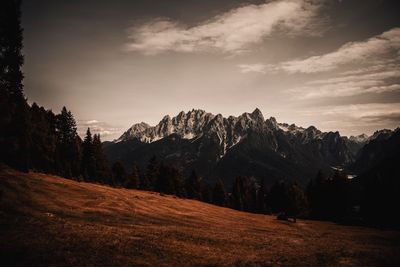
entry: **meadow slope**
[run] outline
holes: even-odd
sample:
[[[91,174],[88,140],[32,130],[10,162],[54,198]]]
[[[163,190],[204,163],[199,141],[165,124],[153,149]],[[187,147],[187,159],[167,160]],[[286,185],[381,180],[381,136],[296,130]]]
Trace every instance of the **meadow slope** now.
[[[113,188],[105,186],[69,180],[54,176],[36,173],[23,174],[3,167],[0,174],[0,256],[3,263],[28,266],[41,265],[57,265],[78,266],[82,265],[187,266],[339,266],[400,266],[400,233],[395,231],[337,225],[333,223],[299,220],[295,223],[277,221],[273,216],[257,215],[209,205],[201,202],[162,195],[150,192]]]

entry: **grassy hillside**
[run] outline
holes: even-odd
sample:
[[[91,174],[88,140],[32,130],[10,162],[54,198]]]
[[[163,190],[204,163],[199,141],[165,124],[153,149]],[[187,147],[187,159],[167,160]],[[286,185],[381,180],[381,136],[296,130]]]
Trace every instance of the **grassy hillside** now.
[[[400,232],[342,226],[331,223],[299,220],[297,224],[278,221],[272,216],[256,215],[218,207],[195,201],[160,195],[156,193],[123,189],[116,189],[105,186],[77,182],[54,176],[35,173],[24,174],[8,169],[0,170],[0,256],[2,260],[26,266],[47,264],[68,265],[104,265],[175,266],[209,265],[262,266],[268,265],[299,266],[305,265],[382,266],[400,265]]]

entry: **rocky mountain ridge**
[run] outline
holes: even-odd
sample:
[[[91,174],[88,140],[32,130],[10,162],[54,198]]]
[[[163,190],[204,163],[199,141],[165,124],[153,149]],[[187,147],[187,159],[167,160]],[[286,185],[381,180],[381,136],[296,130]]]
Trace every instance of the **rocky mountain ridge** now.
[[[391,132],[385,131],[378,133],[371,137],[362,136],[349,138],[342,136],[337,132],[323,132],[312,126],[305,128],[292,124],[278,123],[273,116],[266,120],[259,109],[237,116],[224,117],[220,114],[215,115],[204,111],[194,109],[186,113],[181,111],[176,117],[165,116],[155,127],[144,123],[135,124],[130,128],[118,139],[104,146],[106,154],[111,161],[121,161],[128,169],[135,160],[144,168],[151,157],[155,155],[161,161],[167,162],[178,165],[184,173],[189,173],[194,169],[202,176],[212,181],[221,178],[230,184],[229,180],[238,175],[261,177],[270,177],[271,181],[275,179],[290,179],[298,181],[304,184],[320,170],[331,172],[333,167],[349,165],[355,161],[357,154],[366,142],[374,138],[382,138]]]

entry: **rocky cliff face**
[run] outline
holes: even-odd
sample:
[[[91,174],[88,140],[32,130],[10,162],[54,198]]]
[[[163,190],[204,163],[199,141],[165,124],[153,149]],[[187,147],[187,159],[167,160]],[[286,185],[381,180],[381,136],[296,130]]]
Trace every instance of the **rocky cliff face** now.
[[[320,169],[330,170],[332,166],[343,166],[352,162],[358,150],[356,141],[343,137],[337,132],[323,132],[312,126],[305,128],[292,124],[278,123],[275,118],[265,119],[259,108],[250,113],[244,113],[238,117],[230,116],[226,118],[220,114],[216,115],[200,110],[192,110],[186,113],[182,112],[172,118],[166,115],[155,127],[144,123],[135,124],[111,145],[107,145],[105,150],[111,161],[120,160],[129,167],[134,160],[144,165],[150,156],[157,155],[162,161],[169,161],[181,166],[185,172],[195,169],[202,175],[211,179],[221,178],[228,179],[233,178],[237,175],[269,176],[273,178],[282,178],[289,177],[303,181],[307,180]]]
[[[156,126],[152,127],[145,123],[135,124],[122,135],[116,142],[137,139],[145,143],[151,143],[164,138],[172,134],[177,134],[180,138],[192,140],[204,136],[217,138],[221,149],[221,157],[225,154],[227,150],[242,140],[246,135],[249,129],[261,131],[270,124],[268,120],[264,121],[263,115],[258,108],[251,113],[245,113],[238,117],[232,117],[224,118],[221,114],[215,115],[206,112],[202,110],[193,110],[186,113],[182,111],[176,116],[172,118],[168,115],[163,118]],[[271,118],[276,123],[275,119]]]

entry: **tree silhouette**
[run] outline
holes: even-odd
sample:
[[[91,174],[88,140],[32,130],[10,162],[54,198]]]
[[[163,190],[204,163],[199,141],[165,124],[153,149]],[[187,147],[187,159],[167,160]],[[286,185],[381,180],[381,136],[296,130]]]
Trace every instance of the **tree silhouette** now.
[[[23,63],[22,46],[22,35],[20,5],[20,1],[6,0],[2,2],[0,10],[0,115],[0,153],[2,161],[12,166],[21,170],[27,171],[30,163],[30,146],[31,144],[29,107],[23,93],[23,83],[22,85],[23,75],[21,69]]]
[[[248,211],[256,211],[256,184],[254,179],[249,177],[245,177],[239,176],[234,181],[232,191],[232,203],[234,208],[239,210]]]
[[[263,213],[266,211],[265,204],[265,188],[264,179],[260,179],[260,185],[257,191],[257,212],[262,213]]]
[[[129,174],[128,182],[126,186],[128,188],[134,189],[138,189],[140,186],[140,174],[138,165],[137,165],[135,161],[132,166],[132,171],[130,175]]]
[[[114,185],[119,186],[125,186],[127,181],[127,173],[122,163],[120,162],[115,162],[112,167],[113,178],[114,180]]]
[[[95,162],[95,168],[96,172],[95,176],[97,180],[98,181],[103,183],[112,184],[112,174],[110,169],[109,164],[103,151],[100,136],[100,134],[95,134],[93,137],[93,150]]]
[[[191,175],[187,178],[185,182],[185,186],[186,194],[188,198],[193,199],[201,200],[202,198],[202,181],[201,177],[198,176],[195,170],[192,170]]]
[[[152,156],[154,157],[151,157],[147,166],[146,172],[145,177],[146,175],[146,179],[143,180],[143,187],[147,190],[153,190],[158,176],[159,174],[159,165],[156,156]]]
[[[63,176],[68,177],[77,177],[81,174],[80,167],[80,150],[81,140],[77,134],[76,122],[71,112],[66,109],[64,106],[60,114],[56,116],[56,123],[57,143],[56,162],[58,173]]]
[[[212,192],[213,202],[215,205],[224,206],[226,205],[226,194],[224,186],[222,181],[219,179],[215,184]]]
[[[85,181],[96,181],[96,162],[94,150],[93,139],[90,130],[90,128],[88,128],[86,134],[86,135],[82,144],[82,163],[81,161],[82,166],[81,168]]]

